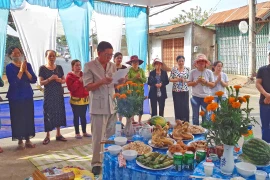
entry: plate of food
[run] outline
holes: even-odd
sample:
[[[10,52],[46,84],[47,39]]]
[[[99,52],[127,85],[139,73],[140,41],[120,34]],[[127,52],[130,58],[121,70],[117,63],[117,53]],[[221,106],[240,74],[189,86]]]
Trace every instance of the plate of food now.
[[[141,155],[149,153],[153,151],[152,147],[143,143],[144,142],[137,141],[133,141],[135,142],[132,142],[122,147],[123,150],[134,150],[138,152],[138,155]]]
[[[180,120],[176,120],[176,125],[175,125],[173,130],[172,133],[169,134],[169,136],[177,141],[180,140],[185,141],[187,141],[185,142],[190,141],[194,139],[194,137],[189,131],[188,133],[189,124],[190,123],[186,122]]]
[[[145,169],[154,170],[162,170],[170,168],[173,166],[173,158],[172,158],[165,154],[163,154],[156,152],[152,152],[143,155],[136,158],[136,161],[137,165]]]
[[[168,148],[167,154],[169,157],[173,157],[174,153],[180,153],[185,154],[186,151],[192,151],[192,149],[190,149],[190,147],[185,144],[184,143],[184,142],[180,140],[178,141],[177,142],[177,143],[173,145]]]
[[[153,138],[148,141],[148,143],[151,147],[155,148],[164,149],[168,149],[168,147],[174,144],[176,144],[176,141],[174,139],[170,138],[162,137],[164,138],[157,139],[153,139]]]
[[[189,132],[194,135],[196,135],[205,134],[207,131],[208,130],[200,126],[196,125],[189,125],[188,129],[188,133]]]
[[[207,142],[204,140],[199,140],[191,142],[190,143],[189,141],[188,146],[193,147],[194,147],[195,151],[200,150],[206,150],[207,148]]]

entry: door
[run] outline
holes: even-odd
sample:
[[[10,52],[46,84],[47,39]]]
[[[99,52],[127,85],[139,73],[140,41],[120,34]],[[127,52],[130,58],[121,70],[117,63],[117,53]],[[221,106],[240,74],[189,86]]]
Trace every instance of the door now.
[[[177,38],[173,39],[167,39],[162,41],[162,58],[163,62],[167,65],[168,69],[169,67],[170,69],[176,65],[176,61],[175,61],[177,56],[180,55],[184,55],[184,38]]]

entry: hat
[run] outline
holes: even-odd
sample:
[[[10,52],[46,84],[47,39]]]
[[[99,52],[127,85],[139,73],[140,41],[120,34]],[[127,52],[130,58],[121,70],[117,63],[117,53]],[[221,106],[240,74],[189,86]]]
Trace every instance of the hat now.
[[[156,62],[158,62],[162,64],[163,64],[162,60],[158,58],[155,58],[152,64],[154,66]]]
[[[125,63],[131,65],[132,65],[132,61],[139,61],[139,65],[141,65],[144,61],[139,59],[137,55],[132,55],[134,56],[131,56],[129,61]]]
[[[211,62],[207,59],[206,55],[202,54],[198,54],[195,60],[194,59],[194,64],[196,67],[197,62],[203,61],[206,62],[206,66],[210,66],[211,64]]]

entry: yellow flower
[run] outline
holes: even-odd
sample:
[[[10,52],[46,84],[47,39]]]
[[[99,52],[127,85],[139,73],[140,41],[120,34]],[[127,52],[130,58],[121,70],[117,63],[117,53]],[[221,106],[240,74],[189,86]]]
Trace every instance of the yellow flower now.
[[[221,96],[225,93],[222,91],[218,91],[214,94],[218,96],[219,97],[223,97]]]
[[[212,103],[212,102],[214,99],[214,97],[212,96],[208,96],[204,98],[204,102],[208,104]]]
[[[132,92],[133,91],[129,90],[128,89],[127,94],[131,94]]]
[[[216,118],[215,120],[216,116],[213,112],[213,114],[211,114],[211,118],[212,122],[216,122]]]
[[[200,111],[200,116],[204,116],[205,114],[205,112],[204,111]]]
[[[121,94],[120,97],[120,99],[126,99],[127,98],[126,94]]]
[[[229,103],[231,104],[237,100],[233,97],[229,97]]]
[[[241,104],[240,102],[233,102],[232,105],[232,107],[236,109],[239,108],[240,108]]]
[[[240,85],[236,85],[233,87],[237,90],[238,90],[243,87]]]

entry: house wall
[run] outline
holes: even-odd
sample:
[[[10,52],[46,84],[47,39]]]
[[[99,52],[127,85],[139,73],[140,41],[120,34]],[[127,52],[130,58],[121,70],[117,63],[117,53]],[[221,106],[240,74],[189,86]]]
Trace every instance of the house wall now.
[[[163,32],[153,35],[150,36],[150,48],[151,58],[151,62],[156,58],[162,58],[162,40],[167,39],[171,39],[184,37],[184,55],[186,59],[186,61],[185,63],[187,67],[191,67],[191,63],[192,45],[192,33],[191,24],[183,27],[177,28],[169,32]]]
[[[215,45],[214,41],[215,31],[210,29],[195,25],[194,28],[194,34],[192,52],[192,62],[194,61],[198,53],[202,53],[206,55],[208,59],[212,62],[215,61],[214,56],[214,45]],[[197,46],[198,46],[198,51],[196,52],[194,52],[194,47]]]
[[[248,33],[244,34],[240,33],[238,26],[238,22],[233,24],[225,24],[221,26],[216,26],[216,33],[218,60],[221,60],[223,63],[223,69],[226,73],[231,74],[238,74],[248,76],[249,56],[249,46]],[[270,30],[270,24],[266,23],[263,27],[260,32],[256,34],[256,69],[264,65],[268,64],[267,56],[268,46],[270,35],[269,28]],[[258,30],[260,28],[261,24],[256,24],[256,29]]]

